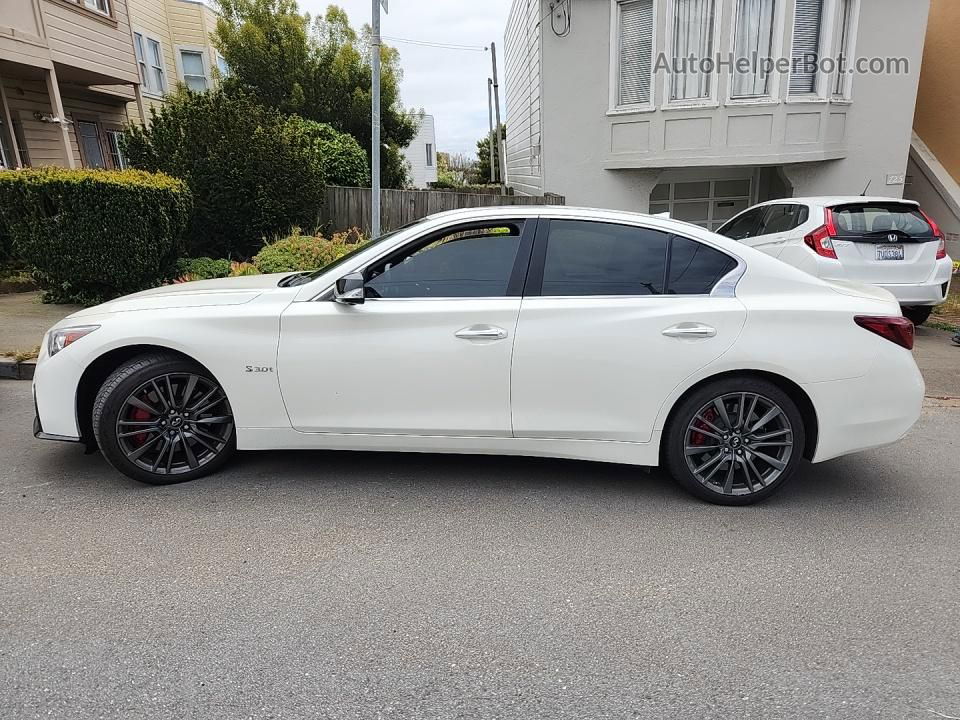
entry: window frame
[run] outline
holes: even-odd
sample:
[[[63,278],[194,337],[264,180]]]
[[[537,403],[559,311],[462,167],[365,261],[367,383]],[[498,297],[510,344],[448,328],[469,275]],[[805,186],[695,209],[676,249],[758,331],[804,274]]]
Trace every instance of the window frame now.
[[[434,160],[433,143],[425,143],[426,157],[426,167],[434,167]]]
[[[693,108],[714,107],[718,106],[719,90],[720,81],[723,74],[718,71],[709,76],[710,82],[709,94],[705,97],[699,98],[672,99],[671,82],[673,74],[665,76],[663,92],[664,97],[662,105],[666,108]],[[725,40],[722,35],[724,9],[727,3],[722,0],[712,0],[714,8],[714,14],[711,32],[711,49],[709,57],[714,58],[722,51],[718,50]],[[675,42],[676,4],[680,0],[667,0],[666,25],[666,41],[664,45],[664,55],[671,64],[674,60]],[[656,45],[653,52],[656,53]]]
[[[90,169],[111,169],[110,160],[105,148],[105,139],[102,126],[99,119],[91,116],[82,116],[74,115],[72,119],[73,121],[74,134],[81,160],[82,167]],[[96,136],[99,144],[101,156],[103,163],[102,167],[98,168],[90,164],[82,140],[80,129],[81,124],[93,125],[96,130]]]
[[[659,36],[659,21],[660,13],[658,0],[653,0],[652,5],[653,18],[652,23],[650,69],[650,90],[648,102],[642,103],[634,103],[620,104],[619,99],[619,91],[621,70],[620,57],[620,41],[621,7],[634,0],[610,0],[610,46],[609,69],[609,88],[608,107],[610,113],[650,112],[656,109],[657,89],[655,66]]]
[[[856,58],[856,50],[861,8],[861,0],[834,0],[835,8],[832,19],[833,50],[832,56],[837,62],[842,54],[848,61]],[[838,64],[837,70],[830,78],[830,90],[829,97],[834,102],[851,102],[853,95],[852,91],[856,74],[842,73]],[[849,12],[844,24],[843,10],[846,2]]]
[[[178,76],[180,82],[193,92],[206,92],[212,89],[213,85],[212,80],[209,60],[206,47],[197,45],[181,44],[175,46],[175,58]],[[184,70],[183,57],[184,52],[192,54],[199,54],[204,72],[203,76],[206,86],[204,90],[194,90],[187,84],[186,77],[187,75]],[[191,72],[190,77],[202,77],[192,73]]]
[[[768,77],[767,93],[763,95],[734,95],[734,75],[727,75],[726,80],[728,85],[726,96],[729,103],[736,105],[767,104],[780,101],[783,75],[775,70]],[[783,49],[786,30],[785,26],[786,10],[789,0],[774,0],[774,11],[772,19],[771,50],[771,57],[775,60],[783,56]],[[731,46],[731,52],[735,53],[739,18],[743,0],[734,0],[733,10],[730,15],[729,35]]]
[[[536,297],[554,300],[627,300],[675,298],[733,297],[733,293],[728,291],[728,280],[743,273],[745,266],[742,260],[725,249],[690,235],[652,225],[609,219],[573,217],[541,217],[537,227],[533,250],[522,297]],[[620,226],[642,231],[649,231],[661,233],[667,237],[667,248],[664,263],[664,292],[658,294],[614,295],[543,295],[542,291],[547,250],[550,228],[554,221],[568,221]],[[726,256],[734,262],[734,268],[716,282],[709,293],[687,294],[672,294],[668,293],[671,270],[670,256],[674,237],[701,244]]]
[[[120,145],[120,138],[123,134],[123,129],[119,126],[114,125],[103,127],[103,135],[106,142],[106,155],[108,162],[108,166],[116,170],[128,169],[129,165],[127,160]],[[111,143],[112,138],[115,140],[117,148],[116,156],[119,160],[119,163],[115,161]]]
[[[488,228],[492,226],[514,224],[521,225],[518,251],[509,278],[505,294],[492,296],[441,296],[394,298],[368,298],[367,302],[391,302],[497,300],[522,297],[527,279],[532,252],[538,227],[543,221],[536,217],[506,216],[501,218],[494,218],[455,223],[431,230],[408,241],[372,259],[354,271],[363,273],[365,285],[370,279],[368,275],[372,268],[389,262],[394,258],[411,254],[445,236],[476,229]],[[333,300],[332,289],[317,298],[323,300]]]
[[[814,87],[812,91],[794,93],[791,88],[793,74],[792,70],[786,76],[786,97],[788,101],[795,102],[826,101],[829,97],[828,86],[828,76],[820,69],[813,75]],[[837,3],[833,0],[819,0],[821,7],[819,42],[817,52],[818,62],[822,63],[826,51],[832,47],[832,36]],[[790,35],[789,54],[792,63],[797,28],[796,17],[796,1],[792,2],[793,12]]]
[[[133,41],[136,59],[141,78],[141,90],[143,94],[151,97],[160,98],[166,94],[168,87],[163,41],[158,37],[139,28],[133,28]],[[158,51],[160,66],[155,65],[150,57],[150,43],[156,43]],[[153,86],[153,71],[159,71],[160,88]],[[142,42],[142,46],[137,43],[138,37]]]

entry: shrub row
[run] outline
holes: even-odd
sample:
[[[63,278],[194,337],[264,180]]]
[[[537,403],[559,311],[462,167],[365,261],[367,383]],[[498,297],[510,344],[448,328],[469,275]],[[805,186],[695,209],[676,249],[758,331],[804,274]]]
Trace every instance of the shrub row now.
[[[172,177],[135,170],[115,171],[51,168],[39,168],[0,173],[0,236],[6,235],[14,256],[35,268],[34,273],[45,292],[45,301],[93,304],[159,284],[175,275],[177,258],[183,253],[182,237],[191,212],[191,195],[184,182]]]

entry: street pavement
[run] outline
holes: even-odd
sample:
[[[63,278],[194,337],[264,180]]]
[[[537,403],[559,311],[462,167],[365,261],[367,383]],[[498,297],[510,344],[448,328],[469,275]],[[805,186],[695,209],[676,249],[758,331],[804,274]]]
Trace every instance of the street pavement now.
[[[865,718],[934,720],[960,714],[960,405],[932,401],[911,436],[894,446],[804,469],[786,490],[761,506],[740,509],[709,506],[685,495],[664,474],[613,465],[539,459],[323,452],[244,453],[221,474],[194,483],[156,488],[131,482],[76,446],[33,440],[29,383],[5,381],[0,393],[0,718],[219,719],[268,718]]]

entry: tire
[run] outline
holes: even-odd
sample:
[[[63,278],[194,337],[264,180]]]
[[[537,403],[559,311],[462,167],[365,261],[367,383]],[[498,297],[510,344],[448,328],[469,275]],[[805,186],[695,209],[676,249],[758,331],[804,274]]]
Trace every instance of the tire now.
[[[909,307],[902,307],[901,310],[904,316],[911,321],[914,325],[918,327],[924,324],[929,318],[933,310],[933,306],[911,306]]]
[[[103,455],[113,467],[134,480],[155,485],[165,485],[189,481],[215,472],[228,461],[236,450],[235,429],[231,409],[225,393],[215,379],[200,365],[182,356],[163,353],[153,353],[135,357],[117,369],[105,380],[94,401],[92,419],[95,437]]]
[[[760,378],[745,376],[717,380],[697,389],[677,406],[666,429],[664,455],[668,471],[681,486],[701,499],[720,505],[749,505],[768,498],[780,490],[795,474],[801,461],[805,445],[805,429],[802,415],[793,400],[775,384]],[[746,417],[740,418],[741,407]]]

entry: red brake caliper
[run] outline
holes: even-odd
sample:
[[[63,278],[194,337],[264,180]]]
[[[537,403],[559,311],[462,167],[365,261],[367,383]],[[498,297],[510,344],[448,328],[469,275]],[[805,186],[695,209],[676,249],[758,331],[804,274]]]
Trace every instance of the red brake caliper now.
[[[700,433],[694,432],[691,437],[691,443],[695,446],[701,446],[705,444],[708,439],[708,437]],[[702,417],[711,423],[713,423],[717,416],[716,411],[711,407],[701,415]],[[698,428],[705,430],[709,430],[708,425],[699,419],[693,424]]]
[[[131,420],[139,421],[148,420],[151,416],[149,412],[140,408],[133,408],[131,415]],[[144,432],[133,436],[132,437],[134,445],[139,446],[143,445],[146,442],[148,434]]]

